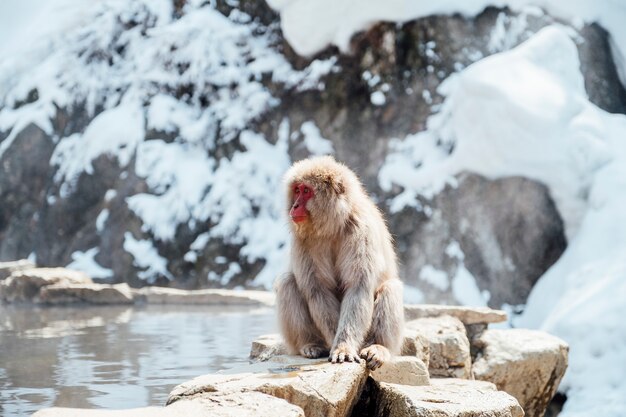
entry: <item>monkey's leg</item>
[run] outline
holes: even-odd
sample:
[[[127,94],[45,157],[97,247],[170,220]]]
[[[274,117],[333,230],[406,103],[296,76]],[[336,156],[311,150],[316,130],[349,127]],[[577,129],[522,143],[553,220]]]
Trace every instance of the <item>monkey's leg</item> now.
[[[401,347],[403,323],[404,319],[402,292],[402,283],[397,279],[391,279],[386,281],[377,289],[374,304],[374,310],[371,328],[363,348],[360,353],[360,356],[367,361],[368,368],[373,369],[380,367],[383,363],[391,358],[391,352],[398,353]]]
[[[277,308],[279,323],[283,337],[291,354],[299,354],[308,358],[316,358],[327,355],[329,350],[325,345],[323,337],[315,325],[309,312],[309,309],[296,283],[295,277],[293,273],[289,273],[277,280],[275,287],[277,294]]]

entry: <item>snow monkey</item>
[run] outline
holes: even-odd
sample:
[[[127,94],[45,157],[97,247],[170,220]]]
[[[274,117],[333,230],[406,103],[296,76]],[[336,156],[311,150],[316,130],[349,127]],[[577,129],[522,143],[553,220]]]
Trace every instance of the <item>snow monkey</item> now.
[[[328,355],[332,363],[365,361],[369,369],[376,369],[401,348],[403,317],[402,282],[398,279],[397,261],[390,234],[381,213],[367,194],[355,173],[329,156],[301,160],[294,164],[285,175],[285,181],[292,236],[292,249],[289,272],[277,280],[276,287],[279,322],[284,339],[291,353],[314,359]]]

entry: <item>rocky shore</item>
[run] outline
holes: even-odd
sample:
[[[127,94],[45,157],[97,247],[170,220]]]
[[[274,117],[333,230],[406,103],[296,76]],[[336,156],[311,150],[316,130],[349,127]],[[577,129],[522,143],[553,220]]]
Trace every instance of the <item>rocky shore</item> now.
[[[27,303],[47,305],[89,304],[98,305],[137,304],[209,304],[224,305],[269,306],[274,305],[274,297],[272,293],[265,291],[210,289],[198,290],[183,290],[161,287],[146,287],[139,289],[133,289],[125,283],[113,285],[94,283],[92,279],[84,273],[65,268],[38,268],[27,261],[17,261],[15,262],[0,263],[0,301],[7,303]]]
[[[287,354],[279,334],[263,335],[252,343],[249,365],[198,377],[174,388],[165,406],[123,410],[100,410],[49,408],[35,413],[37,417],[74,416],[78,417],[173,416],[294,416],[319,417],[446,416],[539,417],[543,415],[567,367],[568,347],[565,342],[544,332],[522,329],[491,329],[489,324],[506,321],[505,312],[486,308],[470,308],[457,306],[407,305],[405,309],[406,322],[404,343],[401,355],[374,372],[368,371],[362,363],[329,364],[326,360],[309,360]],[[49,305],[70,304],[140,304],[273,305],[273,293],[258,291],[205,290],[189,291],[156,287],[132,289],[125,284],[112,285],[96,284],[85,274],[63,268],[37,268],[28,262],[0,263],[0,300],[6,303],[28,303]]]

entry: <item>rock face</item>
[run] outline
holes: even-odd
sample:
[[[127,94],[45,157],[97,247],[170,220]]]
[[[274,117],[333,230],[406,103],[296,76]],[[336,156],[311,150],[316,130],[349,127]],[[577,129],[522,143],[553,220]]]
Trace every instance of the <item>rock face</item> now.
[[[555,394],[568,363],[568,345],[560,339],[543,332],[524,329],[511,329],[507,330],[487,329],[482,335],[474,340],[479,352],[472,369],[476,379],[493,382],[498,388],[514,396],[523,407],[527,417],[542,417],[548,404]]]
[[[438,317],[445,315],[457,318],[465,325],[487,324],[503,322],[507,320],[507,313],[501,310],[496,310],[486,307],[470,307],[446,305],[440,305],[416,304],[414,305],[405,305],[404,312],[405,316],[405,320],[410,321],[416,319]]]
[[[238,291],[214,289],[200,290],[193,290],[189,291],[177,289],[160,287],[145,287],[136,291],[135,294],[139,301],[151,304],[189,304],[248,305],[253,306],[274,304],[274,294],[266,291]]]
[[[430,384],[428,368],[426,364],[419,358],[410,356],[399,356],[393,358],[374,371],[370,372],[371,378],[380,383],[387,383],[414,386],[421,386]]]
[[[392,138],[402,138],[425,129],[426,119],[442,101],[437,89],[445,78],[481,58],[513,47],[555,20],[548,15],[520,14],[504,9],[489,8],[475,17],[433,16],[400,24],[380,23],[353,38],[353,54],[341,55],[332,47],[311,58],[298,57],[281,36],[278,17],[264,2],[236,2],[219,1],[201,3],[216,10],[222,19],[242,19],[257,26],[232,30],[253,34],[242,41],[249,47],[262,35],[273,39],[268,47],[280,54],[296,69],[307,69],[311,73],[324,62],[333,62],[335,69],[314,82],[291,85],[274,80],[270,70],[249,76],[258,80],[258,95],[272,95],[272,105],[245,124],[226,130],[234,113],[214,106],[212,93],[244,102],[238,112],[247,112],[244,87],[237,78],[223,85],[185,72],[197,62],[181,60],[160,69],[171,84],[150,81],[141,115],[148,114],[155,95],[190,107],[190,113],[214,115],[204,136],[193,129],[147,127],[138,142],[160,141],[195,146],[214,166],[237,163],[236,155],[254,155],[242,138],[242,132],[261,134],[267,146],[275,144],[280,136],[289,138],[285,155],[293,161],[311,154],[305,133],[311,122],[330,143],[336,156],[356,170],[388,216],[391,232],[397,239],[403,277],[421,289],[428,302],[455,300],[449,289],[436,288],[418,277],[427,264],[452,276],[460,265],[445,254],[445,248],[454,240],[465,254],[464,265],[477,279],[481,290],[490,290],[492,306],[523,303],[533,283],[558,257],[566,245],[562,223],[545,187],[527,179],[515,178],[494,181],[472,175],[461,177],[457,188],[449,188],[431,201],[423,201],[432,215],[409,208],[393,214],[386,201],[402,190],[382,190],[377,177]],[[93,91],[79,83],[86,92],[53,115],[49,134],[35,125],[2,127],[0,142],[4,145],[11,133],[18,133],[0,159],[0,261],[35,255],[42,265],[68,265],[73,253],[99,249],[93,259],[114,274],[106,283],[127,282],[136,288],[147,283],[137,276],[148,268],[137,264],[124,246],[126,233],[148,243],[165,262],[165,269],[152,276],[155,284],[189,289],[211,287],[249,285],[268,260],[241,254],[247,237],[230,240],[213,235],[222,226],[210,216],[198,221],[180,221],[172,238],[164,238],[147,229],[144,220],[129,208],[128,199],[141,194],[159,197],[167,188],[152,187],[138,172],[137,154],[125,165],[107,153],[85,162],[91,169],[72,179],[72,187],[63,187],[58,180],[59,167],[52,155],[58,155],[60,139],[83,134],[113,100],[101,91],[110,92],[116,86],[100,85]],[[579,36],[583,75],[591,101],[612,112],[626,112],[626,93],[620,84],[610,50],[610,37],[601,27],[594,25],[570,29]],[[124,62],[136,48],[114,42],[94,42],[95,50],[72,45],[77,63],[85,56]],[[145,18],[123,20],[133,12],[125,8],[107,37],[118,41],[140,21],[146,34],[161,20],[144,7]],[[13,101],[0,104],[12,111],[46,105],[36,88]],[[271,209],[260,207],[255,194],[242,199],[247,218],[262,220]],[[178,214],[184,219],[206,209],[224,210],[225,198]],[[509,31],[506,42],[490,46],[491,34],[502,28],[524,28]],[[372,103],[372,95],[385,89],[385,104]],[[247,68],[263,60],[245,55],[242,65]],[[174,19],[183,19],[191,8],[178,6]],[[86,108],[83,97],[97,97],[92,109]],[[189,250],[199,236],[200,248]],[[254,222],[241,227],[256,231]],[[105,219],[106,227],[98,227],[98,219]]]
[[[45,304],[68,304],[79,303],[102,304],[133,304],[134,302],[132,291],[126,283],[114,285],[98,284],[51,285],[42,287],[39,294],[38,301]]]

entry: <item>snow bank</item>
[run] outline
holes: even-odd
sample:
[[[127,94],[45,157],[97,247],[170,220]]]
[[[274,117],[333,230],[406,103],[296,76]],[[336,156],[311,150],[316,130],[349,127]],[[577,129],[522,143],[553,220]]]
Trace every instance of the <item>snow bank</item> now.
[[[373,24],[380,21],[403,22],[432,15],[460,13],[467,16],[473,16],[479,13],[487,6],[508,7],[516,11],[535,10],[537,5],[553,15],[570,21],[575,25],[597,22],[610,32],[614,40],[616,60],[622,63],[620,76],[624,85],[626,85],[626,16],[626,7],[613,0],[588,1],[580,0],[565,2],[557,0],[448,0],[426,1],[390,0],[383,2],[376,0],[360,0],[357,5],[353,0],[267,0],[268,4],[280,13],[283,33],[295,51],[302,55],[311,55],[331,44],[338,46],[343,52],[348,52],[351,37],[356,33],[367,29]]]
[[[563,29],[549,26],[516,49],[484,59],[443,83],[439,92],[447,96],[440,112],[429,119],[427,130],[395,143],[379,176],[381,186],[388,189],[393,183],[402,186],[405,191],[389,203],[397,209],[415,204],[415,196],[433,196],[447,183],[455,185],[454,176],[463,171],[472,171],[490,178],[522,175],[543,182],[548,186],[565,221],[570,244],[563,256],[540,280],[532,291],[524,315],[515,323],[522,326],[541,328],[565,339],[571,346],[570,365],[562,386],[568,395],[562,417],[585,415],[622,416],[626,413],[626,386],[622,365],[626,361],[626,254],[626,116],[609,114],[590,103],[585,92],[575,45]],[[471,276],[456,273],[451,286],[471,288]],[[474,302],[480,304],[488,295],[474,292]]]

